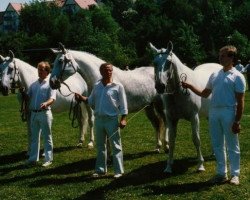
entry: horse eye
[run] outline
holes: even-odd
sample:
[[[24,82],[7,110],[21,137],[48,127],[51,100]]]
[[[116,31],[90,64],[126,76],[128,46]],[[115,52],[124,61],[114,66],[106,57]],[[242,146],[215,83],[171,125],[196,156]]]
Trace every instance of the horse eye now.
[[[12,73],[13,69],[14,68],[8,68],[8,73]]]

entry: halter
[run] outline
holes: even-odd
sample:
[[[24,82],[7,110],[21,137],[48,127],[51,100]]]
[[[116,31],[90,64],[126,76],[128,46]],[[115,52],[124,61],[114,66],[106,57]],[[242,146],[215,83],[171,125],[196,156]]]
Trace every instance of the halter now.
[[[163,72],[166,67],[166,63],[167,65],[170,61],[170,66],[167,73],[167,79],[165,85],[164,83],[165,87],[164,94],[172,95],[176,93],[178,93],[178,89],[180,89],[184,95],[190,95],[189,91],[181,86],[181,82],[185,82],[187,79],[187,75],[184,73],[180,74],[179,79],[180,81],[177,82],[178,88],[174,82],[174,87],[171,87],[171,81],[174,77],[175,70],[173,66],[173,54],[172,49],[169,53],[165,52],[159,52],[158,55],[161,54],[166,54],[170,55],[171,59],[169,60],[166,59],[166,61],[164,65],[161,69],[161,72]]]
[[[12,61],[14,65],[14,76],[9,79],[13,82],[11,82],[11,88],[9,89],[16,89],[15,84],[18,84],[19,91],[22,97],[21,99],[21,103],[19,111],[20,111],[21,118],[23,122],[27,121],[28,117],[29,117],[28,106],[27,96],[25,92],[27,90],[19,83],[21,83],[20,74],[18,68],[16,64],[16,62],[13,57]],[[17,80],[16,82],[16,78],[17,76]]]
[[[15,87],[16,89],[15,84],[20,83],[20,75],[17,67],[16,64],[15,60],[13,58],[13,61],[12,61],[14,65],[14,73],[13,77],[10,78],[11,82],[11,88],[9,89],[15,89]],[[15,81],[15,80],[17,76],[17,81]]]
[[[72,60],[73,59],[67,58],[66,53],[68,52],[64,51],[66,52],[63,51],[64,59],[63,63],[64,63],[62,67],[62,69],[60,73],[59,78],[60,82],[62,83],[65,81],[61,81],[64,79],[62,78],[66,68],[67,63],[69,65],[70,65],[70,63],[73,69],[74,69],[75,73],[77,72],[76,68],[75,68],[73,63]]]

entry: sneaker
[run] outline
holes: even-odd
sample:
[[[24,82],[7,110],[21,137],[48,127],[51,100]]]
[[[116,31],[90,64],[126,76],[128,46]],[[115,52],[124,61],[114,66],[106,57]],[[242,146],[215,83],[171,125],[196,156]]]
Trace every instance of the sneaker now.
[[[51,165],[53,163],[50,161],[48,161],[42,164],[43,167],[47,167]]]
[[[81,148],[83,146],[83,142],[82,141],[78,141],[80,142],[77,144],[77,147]]]
[[[115,174],[114,177],[116,179],[120,178],[121,176],[122,178],[122,174]]]
[[[93,178],[98,178],[103,177],[107,174],[105,173],[101,172],[103,173],[100,172],[96,172],[93,174],[92,175]]]
[[[233,176],[230,181],[230,184],[235,185],[239,185],[240,184],[239,179],[239,177],[237,176]]]
[[[208,182],[211,184],[222,184],[228,181],[228,177],[225,175],[220,175],[218,174],[216,175],[209,180]]]

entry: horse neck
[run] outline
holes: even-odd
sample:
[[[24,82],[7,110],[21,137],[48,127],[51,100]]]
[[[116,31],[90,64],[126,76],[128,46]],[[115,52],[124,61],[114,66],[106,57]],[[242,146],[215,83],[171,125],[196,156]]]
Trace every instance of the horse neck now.
[[[26,89],[29,88],[32,83],[38,79],[37,69],[34,67],[25,62],[18,59],[16,59],[16,66],[18,67],[20,78],[21,83]]]
[[[181,76],[187,76],[187,78],[191,76],[193,76],[194,73],[193,70],[188,67],[182,63],[178,57],[174,54],[173,55],[172,62],[174,66],[174,72],[175,70],[176,79],[177,77],[179,81],[183,81],[185,80],[180,80]]]
[[[93,86],[96,82],[96,81],[100,79],[101,77],[99,70],[100,65],[106,61],[104,61],[98,58],[93,55],[86,52],[83,52],[71,51],[71,53],[76,62],[78,63],[79,67],[78,71],[86,82],[89,88],[92,90]]]

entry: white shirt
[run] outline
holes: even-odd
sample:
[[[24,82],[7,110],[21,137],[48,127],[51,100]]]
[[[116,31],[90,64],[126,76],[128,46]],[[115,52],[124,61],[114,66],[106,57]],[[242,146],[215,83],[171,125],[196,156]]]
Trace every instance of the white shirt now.
[[[38,80],[31,84],[31,85],[28,90],[28,95],[31,99],[30,100],[30,109],[33,110],[39,110],[40,108],[41,103],[42,103],[46,101],[51,98],[55,100],[56,98],[56,90],[51,89],[49,83],[49,78],[45,78],[40,84],[39,80]],[[50,105],[49,107],[48,105],[48,109],[51,109]]]
[[[95,116],[116,116],[120,114],[123,115],[127,115],[128,113],[127,103],[126,94],[123,85],[114,82],[106,85],[105,87],[102,82],[98,81],[95,85],[93,90],[88,98],[88,103],[94,110]]]
[[[219,71],[212,74],[209,79],[206,88],[210,89],[212,90],[211,103],[210,101],[211,107],[234,107],[236,104],[235,92],[240,93],[244,93],[246,88],[246,82],[244,76],[238,71],[234,68],[232,68],[232,69],[226,72],[223,71],[223,69]]]

